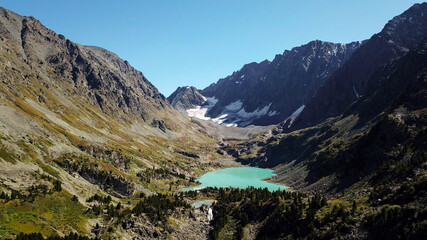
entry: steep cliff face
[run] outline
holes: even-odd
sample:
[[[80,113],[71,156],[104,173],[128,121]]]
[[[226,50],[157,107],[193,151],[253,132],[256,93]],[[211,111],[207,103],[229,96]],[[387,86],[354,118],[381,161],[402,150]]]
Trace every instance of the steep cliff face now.
[[[290,127],[290,131],[314,125],[321,122],[330,117],[338,116],[340,114],[361,96],[365,95],[369,89],[367,89],[370,79],[378,67],[404,55],[413,47],[427,36],[427,3],[423,3],[415,5],[400,15],[395,17],[387,23],[381,32],[372,36],[366,43],[361,46],[343,66],[333,74],[308,102],[306,107]]]
[[[326,80],[330,76],[343,64],[362,43],[358,42],[347,44],[337,44],[316,40],[302,46],[294,48],[290,51],[286,50],[283,54],[277,55],[273,61],[265,61],[258,63],[245,64],[240,70],[227,77],[220,80],[201,91],[202,95],[210,100],[200,107],[204,112],[199,114],[206,118],[216,119],[223,124],[245,126],[250,124],[259,125],[265,125],[276,124],[301,111],[306,103]]]
[[[20,92],[18,85],[30,85],[31,78],[35,78],[39,84],[43,85],[43,88],[28,89],[30,93],[44,99],[42,91],[48,91],[54,94],[57,91],[72,99],[76,99],[78,103],[86,104],[101,109],[103,113],[113,117],[128,121],[138,120],[149,124],[153,122],[164,120],[160,113],[170,111],[170,106],[167,101],[150,82],[146,79],[142,73],[130,66],[128,62],[121,59],[113,53],[98,47],[83,46],[72,42],[46,28],[37,20],[31,17],[22,17],[1,8],[0,29],[3,43],[1,48],[4,61],[9,61],[13,59],[20,62],[14,65],[15,71],[31,71],[31,74],[18,77],[7,74],[3,77],[4,85],[12,91]],[[10,63],[4,62],[6,69],[3,73],[10,71]]]

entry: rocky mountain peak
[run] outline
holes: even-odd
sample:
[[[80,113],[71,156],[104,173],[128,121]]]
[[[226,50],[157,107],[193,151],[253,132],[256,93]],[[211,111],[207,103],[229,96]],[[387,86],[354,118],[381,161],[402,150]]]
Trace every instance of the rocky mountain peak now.
[[[289,131],[314,125],[325,120],[325,119],[339,115],[352,103],[365,93],[369,80],[378,67],[399,58],[408,52],[408,50],[416,45],[424,39],[427,35],[427,3],[424,3],[415,5],[400,15],[395,17],[387,23],[381,32],[373,35],[369,40],[354,52],[349,60],[329,78],[308,103],[304,110],[295,121],[289,129]]]
[[[219,79],[218,82],[212,84],[206,88],[202,90],[203,95],[210,97],[216,94],[222,94],[217,91],[225,85],[232,87],[239,86],[248,85],[252,86],[258,82],[264,80],[261,75],[266,70],[270,63],[270,60],[265,60],[259,63],[253,62],[245,65],[239,70],[234,72],[230,75],[224,78]],[[223,93],[226,94],[228,93]]]
[[[185,110],[188,109],[194,108],[197,106],[203,105],[205,103],[206,99],[200,92],[199,90],[194,87],[190,86],[187,86],[183,87],[178,87],[168,98],[169,101],[172,106],[177,110],[185,114]]]
[[[208,119],[221,119],[221,124],[244,126],[251,124],[260,125],[266,125],[278,123],[300,111],[308,99],[312,96],[328,77],[346,61],[347,61],[355,50],[362,45],[362,42],[355,42],[347,44],[338,44],[316,40],[290,50],[285,50],[283,54],[278,54],[271,62],[267,60],[259,63],[250,63],[245,65],[237,71],[202,90],[202,95],[209,99],[199,109],[204,112],[196,115]],[[173,95],[168,99],[172,101]]]
[[[418,39],[422,39],[425,35],[424,34],[426,31],[427,26],[425,26],[426,18],[427,16],[425,16],[427,7],[427,3],[423,3],[419,4],[416,4],[401,14],[397,16],[392,19],[385,25],[383,29],[379,34],[379,36],[389,41],[389,44],[393,43],[409,50],[407,46],[413,46],[419,43]]]
[[[113,117],[128,121],[138,120],[148,123],[162,121],[162,110],[170,111],[170,106],[165,98],[145,77],[141,72],[135,69],[126,61],[121,59],[117,55],[99,47],[84,46],[73,42],[45,27],[39,21],[32,17],[23,17],[1,8],[0,23],[0,30],[3,43],[1,47],[4,54],[4,59],[18,59],[24,61],[19,67],[23,69],[30,68],[44,85],[55,87],[51,91],[57,91],[65,94],[72,99],[79,99],[80,104],[87,104],[100,109],[105,113]],[[19,82],[28,82],[27,77],[17,80],[10,77],[5,77],[9,87],[17,91]]]

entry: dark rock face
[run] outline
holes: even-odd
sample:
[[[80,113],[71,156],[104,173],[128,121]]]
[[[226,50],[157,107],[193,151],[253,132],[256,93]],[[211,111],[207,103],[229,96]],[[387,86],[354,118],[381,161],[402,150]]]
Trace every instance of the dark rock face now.
[[[276,55],[275,59],[271,62],[265,61],[258,64],[256,63],[247,64],[240,70],[210,86],[202,91],[205,96],[218,98],[218,103],[207,113],[211,116],[219,115],[224,107],[235,101],[240,100],[246,112],[252,112],[256,110],[270,105],[268,113],[272,116],[263,116],[252,123],[261,125],[275,123],[288,117],[308,100],[330,75],[344,63],[361,44],[361,42],[356,42],[348,44],[336,44],[328,42],[324,42],[316,40],[302,46],[294,48],[290,51],[286,51],[281,55]]]
[[[222,112],[225,107],[231,103],[238,100],[244,100],[249,92],[253,92],[254,88],[258,85],[258,81],[262,78],[264,73],[268,67],[270,63],[268,60],[266,60],[260,63],[255,63],[255,62],[244,65],[240,70],[225,78],[218,80],[218,82],[212,84],[206,88],[202,91],[203,95],[216,98],[218,102],[213,108],[209,110],[208,115],[214,117],[218,116]]]
[[[207,110],[207,117],[215,118],[228,114],[222,123],[236,123],[240,126],[246,126],[250,124],[261,125],[277,124],[290,116],[307,102],[317,90],[352,54],[355,50],[361,46],[362,42],[355,42],[348,44],[337,44],[316,40],[302,46],[294,48],[290,51],[286,50],[282,55],[277,55],[272,62],[266,60],[262,62],[246,64],[239,71],[210,85],[202,91],[203,96],[213,99],[218,101]],[[169,100],[176,98],[172,94]],[[180,103],[180,107],[189,105]],[[212,105],[212,101],[206,104]],[[174,107],[179,104],[173,103]]]
[[[403,162],[416,158],[418,154],[425,156],[426,134],[425,135],[427,100],[427,38],[399,59],[379,68],[367,84],[370,90],[358,99],[345,113],[338,117],[312,127],[290,133],[276,132],[275,135],[265,140],[265,144],[253,143],[260,146],[256,157],[245,158],[243,152],[251,153],[252,149],[246,147],[241,149],[239,155],[241,163],[273,168],[282,165],[278,178],[295,188],[329,192],[339,191],[346,188],[377,171],[387,162]],[[327,178],[334,179],[330,183],[317,185],[318,181]],[[303,167],[306,174],[300,174],[297,170]]]
[[[194,107],[199,106],[203,105],[206,100],[206,98],[199,92],[202,92],[194,87],[179,87],[167,98],[171,105],[177,110],[185,114],[185,110],[187,109],[196,108]]]
[[[30,68],[32,72],[38,73],[37,78],[46,86],[52,86],[60,88],[65,95],[72,98],[77,96],[81,99],[85,99],[91,106],[102,109],[103,112],[113,117],[125,120],[141,120],[149,124],[154,120],[155,112],[171,108],[165,98],[144,76],[141,72],[130,66],[128,62],[121,59],[113,53],[99,47],[83,46],[70,41],[43,26],[40,22],[32,17],[23,17],[0,7],[0,31],[2,38],[2,47],[9,55],[11,59],[16,57],[23,62],[17,67]],[[10,85],[26,83],[26,78],[20,79],[9,79],[7,77],[3,80]]]
[[[132,196],[133,192],[134,192],[134,188],[133,184],[128,182],[121,178],[113,174],[108,174],[104,172],[99,172],[92,169],[85,169],[78,172],[80,176],[89,182],[93,184],[99,185],[102,189],[106,191],[112,195],[119,198],[128,197]]]
[[[344,65],[331,76],[308,103],[305,109],[298,117],[289,129],[289,131],[315,125],[330,117],[336,116],[344,112],[348,106],[369,91],[367,87],[369,80],[373,75],[379,66],[386,64],[391,61],[402,56],[427,36],[427,3],[415,5],[400,15],[395,17],[387,23],[381,32],[372,36],[365,44],[358,49]]]

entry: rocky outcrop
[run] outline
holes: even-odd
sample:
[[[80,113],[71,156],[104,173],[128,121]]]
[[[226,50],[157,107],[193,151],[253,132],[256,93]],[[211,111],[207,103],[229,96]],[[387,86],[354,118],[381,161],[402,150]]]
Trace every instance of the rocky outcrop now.
[[[191,87],[187,86],[188,87],[179,87],[167,98],[171,105],[177,110],[183,113],[185,113],[187,109],[191,109],[204,104],[206,100],[206,98],[202,95],[200,90],[196,89],[195,87]]]
[[[78,171],[79,175],[87,181],[93,184],[101,186],[99,187],[113,196],[120,198],[131,197],[134,192],[134,188],[133,184],[123,178],[107,172],[103,171],[99,171],[95,169],[82,169]]]

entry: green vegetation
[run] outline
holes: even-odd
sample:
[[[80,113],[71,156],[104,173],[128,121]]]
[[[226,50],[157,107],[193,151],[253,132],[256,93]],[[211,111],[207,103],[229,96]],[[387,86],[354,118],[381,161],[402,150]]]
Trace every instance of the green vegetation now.
[[[109,195],[105,197],[100,196],[97,194],[94,195],[86,200],[86,202],[91,202],[96,201],[102,203],[107,204],[111,203],[112,199]]]
[[[55,236],[50,236],[46,238],[44,238],[42,234],[38,233],[29,233],[31,234],[20,233],[16,238],[16,240],[88,240],[92,239],[94,240],[98,240],[98,238],[91,238],[84,236],[80,236],[79,234],[75,233],[71,233],[63,237]]]
[[[336,199],[329,201],[319,196],[311,197],[301,193],[281,191],[270,192],[265,189],[250,189],[212,189],[217,195],[217,202],[213,205],[214,213],[213,228],[210,233],[210,239],[222,239],[227,236],[231,239],[244,239],[245,230],[249,225],[258,226],[256,239],[340,239],[347,235],[364,232],[369,238],[378,239],[426,239],[427,221],[427,208],[422,208],[385,205],[378,208],[368,202],[361,202],[361,206],[356,200],[349,201],[344,198]]]
[[[391,206],[387,205],[367,217],[366,222],[366,226],[369,230],[372,237],[376,239],[427,239],[427,209],[420,210],[412,207]]]
[[[72,201],[72,196],[64,191],[43,195],[38,195],[31,198],[22,197],[10,200],[0,205],[0,236],[8,236],[15,235],[19,233],[32,233],[37,232],[41,233],[45,236],[49,236],[56,235],[56,230],[66,233],[76,231],[81,234],[86,234],[85,225],[88,217],[84,215],[85,208],[78,202]],[[36,187],[33,190],[37,189],[37,193],[44,188]],[[18,196],[24,196],[21,192]]]
[[[55,192],[60,192],[62,189],[61,185],[61,181],[54,179],[47,175],[41,175],[41,178],[46,180],[52,182],[53,186],[53,188],[49,189],[48,185],[43,184],[33,185],[29,187],[24,191],[20,191],[12,189],[10,190],[10,194],[8,194],[4,192],[0,192],[0,199],[4,199],[6,203],[7,202],[11,200],[18,199],[22,201],[30,202],[34,201],[36,197],[43,197],[47,195],[51,195]]]
[[[141,178],[141,180],[146,182],[150,183],[152,179],[159,180],[163,179],[167,179],[172,180],[172,177],[174,177],[182,179],[186,179],[186,176],[183,174],[176,173],[164,168],[159,168],[155,169],[147,169],[144,171],[137,173],[137,176]]]
[[[99,185],[105,191],[120,197],[127,197],[131,196],[133,190],[132,185],[129,180],[124,177],[117,169],[113,168],[108,168],[108,166],[96,164],[94,159],[83,155],[70,154],[66,154],[60,158],[54,160],[57,164],[68,171],[73,173],[77,173],[82,176],[88,179],[93,184]]]
[[[132,209],[132,213],[139,215],[144,213],[155,221],[162,221],[162,222],[166,221],[170,213],[170,211],[176,208],[189,208],[191,207],[184,199],[182,194],[176,195],[172,195],[158,194],[147,197],[142,200]]]
[[[230,228],[230,222],[234,229],[225,231],[232,231],[233,239],[241,239],[244,234],[244,227],[248,224],[259,222],[263,222],[258,234],[258,238],[273,239],[280,237],[289,236],[293,238],[304,238],[313,239],[313,237],[330,236],[338,233],[339,229],[318,233],[314,231],[315,226],[320,228],[320,225],[328,225],[327,221],[322,222],[315,218],[316,212],[321,208],[327,204],[325,199],[318,196],[310,197],[301,193],[281,191],[270,192],[266,189],[257,189],[253,188],[245,189],[221,189],[216,190],[218,194],[217,202],[213,205],[214,211],[213,229],[210,233],[210,237],[214,239],[219,239],[220,234],[224,234],[224,229]],[[341,209],[336,208],[328,218],[334,218],[347,216],[345,212]]]
[[[10,153],[1,143],[0,141],[0,159],[4,159],[2,160],[12,163],[16,163],[16,156],[12,154],[10,154]]]

